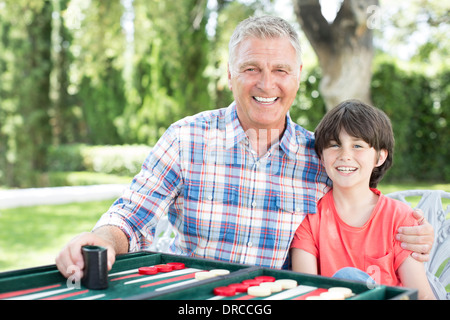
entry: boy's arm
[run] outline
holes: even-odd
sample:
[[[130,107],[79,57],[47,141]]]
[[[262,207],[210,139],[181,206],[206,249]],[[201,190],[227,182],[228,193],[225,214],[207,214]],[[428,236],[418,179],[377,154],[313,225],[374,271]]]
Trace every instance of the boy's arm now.
[[[317,262],[317,258],[313,255],[307,251],[297,248],[291,248],[292,270],[298,272],[313,274],[318,274]]]
[[[418,298],[421,300],[435,300],[436,298],[430,286],[427,278],[425,269],[423,263],[416,260],[409,255],[403,262],[398,269],[398,273],[402,283],[404,287],[414,288],[418,289]]]

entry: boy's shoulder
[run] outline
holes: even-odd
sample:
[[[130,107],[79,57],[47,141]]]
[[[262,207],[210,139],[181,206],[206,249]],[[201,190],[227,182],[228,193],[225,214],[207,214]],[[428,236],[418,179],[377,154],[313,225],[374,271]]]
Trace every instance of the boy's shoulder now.
[[[385,195],[380,194],[380,199],[381,203],[380,208],[385,214],[385,215],[389,217],[398,223],[400,223],[405,226],[409,225],[412,226],[417,224],[417,220],[413,217],[413,208],[407,204],[399,200],[391,198]]]
[[[401,212],[412,212],[413,210],[409,205],[399,200],[388,197],[388,196],[381,193],[380,194],[380,199],[385,202],[385,205],[387,205],[391,207],[400,211]]]

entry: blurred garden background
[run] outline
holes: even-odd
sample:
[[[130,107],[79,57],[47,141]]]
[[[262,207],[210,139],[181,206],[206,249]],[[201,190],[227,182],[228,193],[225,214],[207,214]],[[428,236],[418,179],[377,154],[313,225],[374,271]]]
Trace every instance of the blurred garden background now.
[[[233,100],[227,85],[228,40],[237,23],[251,15],[274,14],[285,18],[298,28],[302,39],[304,64],[300,91],[290,113],[294,120],[311,131],[334,101],[350,97],[362,98],[384,110],[391,118],[396,138],[394,165],[379,187],[384,193],[412,189],[437,189],[450,191],[450,125],[449,4],[436,0],[366,1],[367,5],[357,8],[354,1],[246,0],[0,0],[0,190],[119,183],[130,183],[152,146],[171,123],[204,110],[227,107]],[[106,211],[114,199],[104,201],[7,209],[0,209],[0,271],[53,263],[55,255],[68,240],[81,232],[90,230],[102,213]],[[341,86],[329,88],[330,79]]]

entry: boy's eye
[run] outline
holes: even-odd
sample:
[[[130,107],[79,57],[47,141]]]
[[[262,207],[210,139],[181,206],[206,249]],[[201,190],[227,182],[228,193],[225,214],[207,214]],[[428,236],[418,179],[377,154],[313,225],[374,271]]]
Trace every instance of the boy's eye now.
[[[364,141],[360,142],[358,142],[354,144],[354,148],[370,148],[370,145]]]
[[[330,142],[328,146],[328,148],[338,148],[339,146],[340,145],[336,142]]]

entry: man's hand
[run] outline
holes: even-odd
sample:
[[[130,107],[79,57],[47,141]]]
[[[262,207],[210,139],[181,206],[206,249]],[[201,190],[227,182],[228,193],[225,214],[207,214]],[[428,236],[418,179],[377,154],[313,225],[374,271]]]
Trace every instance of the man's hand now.
[[[75,270],[75,277],[81,279],[83,275],[84,261],[81,248],[86,245],[101,246],[107,248],[108,272],[111,268],[115,261],[116,254],[128,252],[128,239],[122,231],[114,227],[103,227],[94,232],[88,232],[80,234],[71,240],[61,251],[55,259],[56,265],[58,269],[65,278],[72,276]]]
[[[405,249],[413,251],[412,256],[416,260],[421,262],[425,262],[429,260],[429,254],[431,250],[432,246],[434,242],[434,230],[430,223],[428,223],[424,217],[423,212],[419,209],[415,209],[413,213],[414,218],[418,219],[418,226],[408,227],[400,227],[397,234],[396,239],[402,242],[401,246]]]

